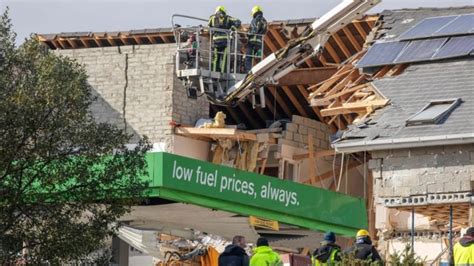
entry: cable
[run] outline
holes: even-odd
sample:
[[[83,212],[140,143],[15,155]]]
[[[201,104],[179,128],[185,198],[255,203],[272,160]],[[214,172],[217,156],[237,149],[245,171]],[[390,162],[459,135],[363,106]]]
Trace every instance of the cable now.
[[[342,178],[344,164],[344,160],[345,156],[343,152],[342,154],[341,163],[341,167],[339,175],[339,180],[337,186],[337,190],[335,191],[339,191],[340,190],[340,186]]]
[[[125,70],[124,68],[125,84],[123,90],[123,107],[122,111],[123,115],[124,131],[126,132],[127,131],[126,112],[126,100],[127,96],[128,80],[128,59],[129,61],[128,53],[126,53],[125,56]]]
[[[364,155],[363,166],[364,164],[363,171],[364,187],[364,198],[366,201],[367,197],[367,183],[366,166],[366,151],[364,151]]]
[[[337,180],[335,174],[336,174],[335,169],[335,163],[337,155],[337,153],[336,153],[333,158],[332,171],[333,169],[333,181],[335,188],[337,184]]]
[[[345,194],[348,194],[348,167],[350,159],[350,156],[349,156],[346,163],[345,168]]]
[[[273,122],[277,121],[276,120],[276,88],[277,87],[273,86],[273,89],[275,97],[273,97]]]

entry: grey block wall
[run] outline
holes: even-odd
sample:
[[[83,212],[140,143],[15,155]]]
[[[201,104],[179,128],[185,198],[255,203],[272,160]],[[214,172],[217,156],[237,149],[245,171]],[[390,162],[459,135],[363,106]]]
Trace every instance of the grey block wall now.
[[[98,96],[98,101],[92,106],[92,112],[98,121],[114,123],[123,129],[126,125],[127,132],[134,135],[134,142],[142,135],[147,135],[152,143],[164,143],[167,150],[171,151],[173,139],[171,127],[168,123],[172,120],[184,124],[194,124],[197,119],[209,116],[209,103],[203,96],[195,100],[187,98],[185,89],[175,75],[174,58],[175,44],[157,44],[155,45],[145,45],[79,49],[55,50],[56,53],[77,59],[78,63],[83,63],[89,76],[88,80],[93,89],[93,93]]]
[[[458,145],[405,149],[386,151],[376,151],[372,152],[372,159],[369,163],[369,168],[372,169],[375,182],[374,186],[376,197],[404,197],[437,193],[464,192],[471,191],[474,180],[474,144],[467,145]]]

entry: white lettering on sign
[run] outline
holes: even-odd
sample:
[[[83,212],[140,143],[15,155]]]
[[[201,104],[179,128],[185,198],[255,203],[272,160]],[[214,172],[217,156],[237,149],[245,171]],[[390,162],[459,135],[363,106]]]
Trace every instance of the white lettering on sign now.
[[[297,192],[290,191],[284,188],[274,187],[271,182],[261,186],[257,192],[257,187],[254,182],[238,179],[234,174],[231,176],[219,175],[218,169],[210,172],[204,171],[200,165],[195,170],[188,167],[178,165],[178,161],[174,160],[173,165],[172,178],[185,182],[193,182],[198,185],[215,188],[219,187],[219,193],[228,192],[234,192],[257,199],[265,199],[281,203],[284,207],[293,206],[299,206],[298,196]]]
[[[173,178],[177,178],[179,180],[183,179],[185,181],[191,181],[193,170],[179,166],[176,165],[176,161],[174,161],[173,174]]]

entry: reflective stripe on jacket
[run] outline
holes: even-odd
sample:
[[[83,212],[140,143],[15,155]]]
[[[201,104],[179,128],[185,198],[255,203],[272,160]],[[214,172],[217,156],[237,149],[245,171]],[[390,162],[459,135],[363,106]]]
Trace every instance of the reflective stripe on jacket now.
[[[335,257],[337,256],[338,258],[338,253],[342,251],[341,250],[335,247],[331,249],[331,253],[325,262],[323,262],[317,259],[315,255],[311,256],[311,265],[316,266],[323,266],[336,265],[337,261],[338,263],[340,259]]]
[[[267,31],[267,22],[266,20],[261,13],[255,16],[252,20],[249,29],[249,33],[248,37],[250,42],[255,43],[261,43],[262,41],[262,36],[260,35],[264,35]]]
[[[208,26],[212,28],[216,28],[226,30],[236,29],[241,26],[240,25],[240,20],[237,19],[232,17],[225,14],[221,15],[217,14],[213,14],[209,19]],[[227,40],[227,34],[224,32],[215,31],[212,33],[213,39],[214,41],[219,40]]]

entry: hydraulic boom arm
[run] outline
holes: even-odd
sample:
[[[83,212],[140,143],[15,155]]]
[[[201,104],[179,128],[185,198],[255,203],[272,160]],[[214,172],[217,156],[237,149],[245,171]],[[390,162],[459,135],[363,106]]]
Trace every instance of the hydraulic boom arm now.
[[[278,80],[297,68],[309,58],[320,53],[330,36],[355,19],[362,17],[363,14],[371,8],[381,2],[381,0],[344,0],[344,1],[317,20],[313,22],[310,29],[305,32],[298,38],[290,41],[287,46],[270,55],[253,67],[246,77],[227,90],[226,95],[223,99],[212,99],[217,103],[226,105],[241,100],[261,87],[270,84],[278,84]]]

